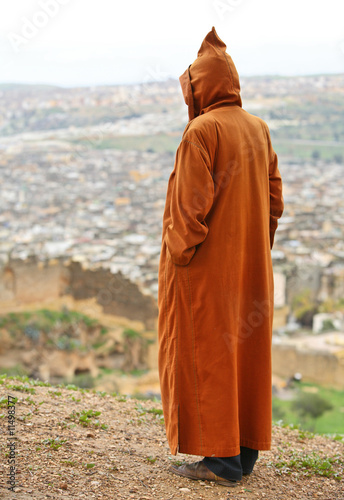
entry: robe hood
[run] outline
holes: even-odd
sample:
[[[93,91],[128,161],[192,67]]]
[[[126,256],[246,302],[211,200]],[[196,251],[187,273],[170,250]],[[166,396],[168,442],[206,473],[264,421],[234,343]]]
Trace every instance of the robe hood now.
[[[226,52],[226,46],[222,40],[217,36],[214,26],[203,41],[198,53],[198,57],[179,78],[182,89],[185,102],[188,106],[189,120],[190,120],[214,108],[222,105],[231,104],[242,106],[239,78],[236,68],[231,58]]]

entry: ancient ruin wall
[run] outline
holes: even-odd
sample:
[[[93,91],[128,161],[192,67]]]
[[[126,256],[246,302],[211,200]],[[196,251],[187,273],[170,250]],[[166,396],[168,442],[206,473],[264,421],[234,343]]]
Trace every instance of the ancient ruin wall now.
[[[96,298],[97,303],[101,305],[104,313],[125,317],[131,320],[137,320],[143,322],[147,329],[154,329],[158,312],[157,305],[153,297],[143,294],[137,285],[133,283],[120,273],[112,274],[109,270],[100,268],[92,270],[83,268],[79,262],[68,262],[61,259],[52,261],[42,262],[33,257],[25,261],[12,260],[0,270],[0,312],[2,303],[26,304],[42,302],[42,308],[45,303],[69,295],[76,300],[82,300],[90,298]]]

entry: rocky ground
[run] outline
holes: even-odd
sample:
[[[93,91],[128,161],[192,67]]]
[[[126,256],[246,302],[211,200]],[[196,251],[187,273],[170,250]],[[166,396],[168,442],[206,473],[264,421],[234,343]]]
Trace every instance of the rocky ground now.
[[[79,390],[72,386],[61,387],[45,385],[38,381],[2,377],[0,381],[0,424],[1,428],[0,469],[0,499],[41,499],[45,498],[165,500],[176,499],[254,499],[279,500],[319,498],[324,500],[344,498],[343,466],[344,462],[344,445],[342,441],[277,426],[273,427],[273,446],[270,452],[262,452],[252,475],[245,478],[239,486],[230,489],[210,482],[193,481],[173,475],[167,470],[171,463],[195,460],[199,458],[182,455],[174,456],[170,454],[165,435],[160,402],[134,400],[113,394]],[[9,470],[10,440],[15,442],[16,480],[15,492],[9,491],[6,483]],[[8,395],[18,398],[15,404],[14,436],[10,436],[8,427],[9,419]]]

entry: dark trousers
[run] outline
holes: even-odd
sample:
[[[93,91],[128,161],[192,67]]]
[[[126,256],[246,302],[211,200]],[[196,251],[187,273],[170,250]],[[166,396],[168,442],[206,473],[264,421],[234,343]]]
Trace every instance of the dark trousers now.
[[[243,474],[250,474],[252,471],[258,456],[258,450],[254,450],[246,447],[240,447],[240,454],[232,457],[206,457],[202,460],[205,466],[218,476],[228,480],[241,480]]]

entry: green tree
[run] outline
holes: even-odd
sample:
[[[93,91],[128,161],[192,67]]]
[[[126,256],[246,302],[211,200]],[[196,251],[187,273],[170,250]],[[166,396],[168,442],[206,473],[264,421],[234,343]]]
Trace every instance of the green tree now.
[[[312,290],[306,289],[301,292],[293,297],[292,302],[292,310],[297,320],[303,325],[301,326],[312,327],[313,317],[318,311],[318,306],[314,302],[311,291]]]
[[[300,419],[304,426],[306,426],[309,419],[313,420],[312,421],[309,427],[310,430],[314,430],[315,426],[315,421],[327,411],[331,410],[334,406],[328,401],[322,397],[317,394],[311,393],[300,392],[297,397],[293,400],[291,404],[291,408],[299,415]]]

